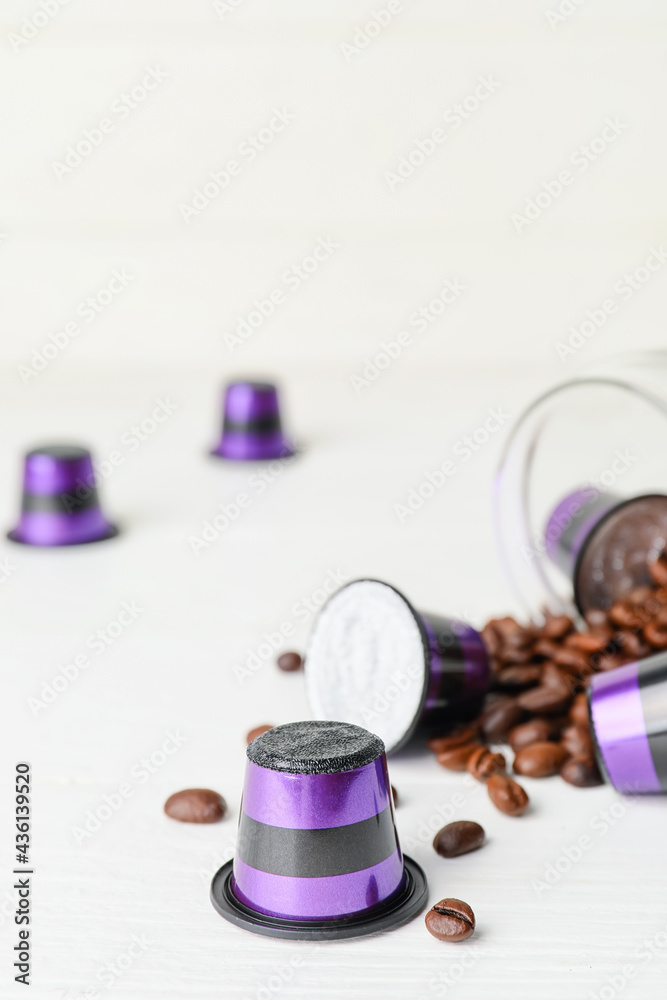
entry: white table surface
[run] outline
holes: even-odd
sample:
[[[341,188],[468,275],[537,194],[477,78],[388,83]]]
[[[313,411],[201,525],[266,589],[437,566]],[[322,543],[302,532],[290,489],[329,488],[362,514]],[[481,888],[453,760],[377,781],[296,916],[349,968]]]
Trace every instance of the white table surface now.
[[[233,852],[248,728],[308,717],[301,676],[281,674],[270,662],[241,685],[233,672],[270,632],[294,620],[301,650],[312,620],[294,609],[332,574],[377,576],[401,587],[416,606],[481,622],[491,615],[515,610],[498,562],[490,522],[491,486],[509,422],[415,517],[401,524],[392,508],[496,407],[515,417],[540,392],[596,358],[621,350],[664,345],[665,266],[626,299],[613,290],[665,237],[665,8],[662,0],[585,0],[557,25],[546,18],[558,0],[406,1],[391,25],[349,62],[341,48],[378,6],[346,0],[243,0],[224,17],[213,3],[184,0],[71,0],[18,51],[9,38],[40,6],[7,0],[2,9],[0,208],[0,523],[9,527],[17,516],[21,453],[43,440],[87,442],[101,461],[119,450],[122,462],[100,485],[105,506],[124,528],[115,541],[69,551],[37,551],[0,541],[1,624],[0,997],[26,996],[12,980],[11,783],[16,760],[31,760],[34,774],[34,998],[184,998],[397,998],[657,998],[665,995],[667,808],[661,799],[624,804],[610,788],[580,791],[557,780],[527,782],[532,812],[518,821],[495,812],[481,790],[416,753],[389,762],[402,801],[396,817],[404,847],[428,872],[431,903],[446,895],[467,899],[477,914],[477,935],[460,946],[441,945],[427,935],[421,918],[390,935],[318,947],[254,937],[218,918],[207,898],[211,874]],[[302,455],[208,548],[196,556],[188,540],[247,484],[252,471],[207,459],[219,420],[218,397],[224,379],[246,374],[277,378],[284,388],[286,421],[302,441]],[[350,379],[451,279],[467,290],[374,384],[355,395]],[[278,106],[296,118],[193,222],[185,223],[178,207],[269,120]],[[223,337],[323,238],[341,245],[244,345],[231,352]],[[501,86],[404,185],[391,190],[384,176],[489,74]],[[628,127],[531,226],[518,234],[512,218],[615,116]],[[29,703],[128,601],[142,608],[137,620],[48,708],[34,715]],[[168,76],[83,162],[60,180],[52,167],[155,65]],[[174,731],[188,739],[92,837],[77,845],[73,832]],[[455,817],[480,820],[490,839],[483,851],[449,862],[434,855],[428,830],[465,793]],[[176,824],[161,813],[166,796],[189,785],[215,787],[229,802],[228,818],[210,828]],[[620,307],[573,355],[561,360],[556,349],[612,294]],[[90,323],[78,313],[79,302],[104,289],[114,268],[133,275],[128,287]],[[35,377],[20,374],[55,333],[78,316],[82,332]],[[593,838],[590,850],[548,890],[534,886],[584,834]],[[135,451],[127,435],[166,397],[177,407]],[[142,949],[119,979],[107,971],[134,945]]]

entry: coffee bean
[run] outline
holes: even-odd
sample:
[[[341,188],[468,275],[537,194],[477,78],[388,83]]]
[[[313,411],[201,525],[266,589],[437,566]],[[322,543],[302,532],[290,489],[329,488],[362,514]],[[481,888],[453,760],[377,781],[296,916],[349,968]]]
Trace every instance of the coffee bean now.
[[[604,672],[617,669],[620,666],[632,661],[632,658],[622,654],[603,654],[596,660],[596,669],[601,672]]]
[[[490,777],[487,783],[488,794],[493,804],[502,812],[511,816],[521,816],[528,807],[529,799],[527,794],[520,784],[508,776],[497,774]]]
[[[609,612],[609,617],[613,623],[624,628],[636,628],[642,625],[641,617],[633,606],[627,601],[622,600],[616,602],[611,608]]]
[[[648,623],[643,630],[644,639],[655,648],[661,650],[667,648],[667,629],[656,623]]]
[[[434,836],[433,847],[440,856],[447,858],[453,858],[477,849],[483,845],[485,840],[485,831],[481,825],[472,821],[461,820],[447,824]]]
[[[518,696],[517,701],[520,708],[531,713],[549,715],[562,713],[568,706],[572,698],[572,694],[568,686],[555,684],[549,686],[543,685],[530,689]]]
[[[533,652],[535,656],[539,656],[551,660],[560,648],[558,644],[552,640],[542,638],[536,642],[533,648]]]
[[[458,726],[444,735],[432,738],[427,741],[427,745],[430,750],[435,753],[444,752],[455,747],[463,745],[467,743],[473,742],[477,739],[479,732],[479,727],[475,724],[470,723]]]
[[[578,787],[592,787],[603,783],[603,778],[593,757],[589,755],[574,756],[564,763],[560,771],[561,777],[567,782]]]
[[[486,747],[481,746],[472,753],[467,762],[467,770],[471,774],[478,780],[483,782],[487,781],[490,776],[497,773],[504,773],[506,770],[506,759],[502,753],[494,753]]]
[[[227,810],[227,806],[223,797],[216,792],[208,789],[194,788],[184,790],[173,794],[169,797],[164,806],[164,811],[170,817],[181,822],[200,823],[198,824],[220,822]]]
[[[556,616],[548,615],[542,628],[542,633],[545,638],[552,639],[560,639],[574,629],[574,624],[571,618],[565,615],[560,615]]]
[[[490,657],[495,657],[499,652],[502,640],[501,632],[496,627],[494,621],[489,621],[480,632],[482,638]]]
[[[480,745],[479,742],[475,741],[464,745],[452,748],[436,755],[437,763],[450,770],[457,771],[465,771],[467,767],[467,763],[472,753],[476,751]]]
[[[577,632],[566,637],[565,644],[567,648],[576,650],[588,654],[602,651],[606,647],[607,643],[604,635],[596,634],[592,632],[583,633]]]
[[[467,939],[475,932],[475,916],[469,905],[463,901],[453,898],[447,898],[436,903],[426,915],[425,924],[430,934],[440,941],[450,941],[455,942]]]
[[[568,755],[564,747],[558,743],[545,741],[534,743],[519,750],[515,757],[513,766],[516,773],[526,776],[537,778],[550,776],[559,772]]]
[[[568,648],[563,648],[558,651],[554,657],[554,663],[575,673],[586,673],[589,669],[589,660],[587,655],[580,651]]]
[[[649,574],[654,582],[660,587],[667,587],[667,554],[663,551],[657,559],[649,562],[648,567]]]
[[[542,718],[535,718],[513,728],[508,735],[508,742],[513,751],[517,751],[533,743],[546,741],[555,737],[558,731],[558,724],[553,720]]]
[[[246,740],[248,744],[254,740],[254,739],[273,728],[273,726],[269,725],[261,725],[247,732]]]
[[[579,685],[579,676],[574,676],[568,672],[566,668],[559,667],[554,663],[546,663],[543,668],[542,673],[542,682],[543,686],[560,688],[562,690],[566,689],[573,695],[576,689]]]
[[[631,657],[635,660],[644,658],[650,654],[651,650],[651,646],[642,635],[636,632],[627,630],[622,630],[616,635],[616,640],[621,647],[624,655]]]
[[[301,655],[295,652],[289,651],[280,655],[277,660],[277,665],[282,671],[289,672],[298,670],[302,667],[303,661]]]
[[[390,784],[390,786],[394,808],[397,808],[399,803],[399,797],[397,792],[394,786]]]
[[[589,729],[580,725],[570,725],[564,729],[561,738],[561,744],[568,754],[573,757],[582,756],[592,756],[593,752],[593,744],[591,735]]]
[[[542,672],[538,666],[524,665],[510,665],[499,671],[497,675],[497,682],[498,686],[506,688],[515,689],[525,688],[538,683]]]
[[[569,719],[574,724],[589,727],[589,719],[587,697],[585,691],[575,696],[569,712]]]
[[[489,705],[480,717],[479,721],[484,737],[491,743],[502,741],[510,729],[523,720],[525,713],[515,698],[501,697],[489,704]]]

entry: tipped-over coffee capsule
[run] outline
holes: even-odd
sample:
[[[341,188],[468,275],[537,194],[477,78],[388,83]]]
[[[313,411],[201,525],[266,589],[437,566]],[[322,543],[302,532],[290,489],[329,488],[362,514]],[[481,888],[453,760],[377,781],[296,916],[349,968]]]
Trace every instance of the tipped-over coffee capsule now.
[[[22,507],[19,523],[8,535],[10,539],[27,545],[47,547],[75,545],[100,541],[117,535],[117,528],[107,520],[100,509],[91,454],[86,448],[68,445],[54,445],[34,449],[25,456]]]
[[[323,608],[316,621],[307,648],[305,666],[307,692],[310,707],[316,718],[339,719],[364,726],[381,737],[389,753],[403,747],[416,733],[431,734],[474,714],[490,680],[489,660],[482,638],[473,627],[447,618],[416,611],[397,589],[379,580],[355,580],[335,593]]]
[[[422,869],[399,849],[383,742],[362,728],[339,722],[313,721],[281,725],[257,737],[247,748],[247,762],[236,856],[218,871],[212,882],[211,896],[214,907],[228,920],[257,933],[276,937],[321,940],[361,936],[396,927],[415,916],[426,902],[427,886]]]
[[[282,432],[277,387],[270,383],[247,381],[234,381],[227,386],[225,391],[222,435],[218,445],[211,451],[214,456],[237,461],[248,461],[269,460],[288,457],[294,454],[294,449]]]
[[[660,653],[647,659],[594,675],[591,679],[589,694],[589,712],[599,764],[604,775],[618,791],[633,794],[667,792],[667,653]]]
[[[549,557],[573,583],[575,602],[582,613],[594,607],[607,608],[635,587],[650,582],[647,567],[648,562],[660,554],[667,538],[667,496],[659,494],[644,495],[626,500],[593,488],[574,491],[560,502],[549,517],[545,533],[546,549]]]

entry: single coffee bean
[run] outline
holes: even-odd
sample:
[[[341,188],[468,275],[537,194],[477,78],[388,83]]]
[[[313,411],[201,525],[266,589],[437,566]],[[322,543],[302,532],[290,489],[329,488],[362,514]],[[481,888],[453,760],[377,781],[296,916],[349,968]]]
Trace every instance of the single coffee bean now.
[[[498,686],[511,689],[518,689],[527,687],[537,684],[540,680],[541,672],[540,667],[528,665],[518,665],[514,664],[504,667],[497,675],[497,682]]]
[[[633,631],[623,630],[616,634],[616,640],[621,647],[624,655],[631,657],[635,660],[642,659],[649,655],[651,651],[651,646],[641,634]]]
[[[524,747],[537,742],[542,742],[556,737],[558,730],[558,725],[554,720],[543,718],[535,718],[513,728],[508,735],[508,741],[512,750],[516,752]]]
[[[216,792],[209,789],[194,788],[184,790],[173,794],[169,797],[164,806],[164,811],[170,817],[181,822],[200,823],[198,824],[220,822],[227,810],[227,806],[223,797]]]
[[[654,582],[660,587],[667,587],[667,554],[663,551],[657,559],[649,562],[648,567],[649,574]]]
[[[261,725],[251,730],[247,733],[246,740],[248,744],[254,740],[257,737],[268,731],[274,727],[270,725]]]
[[[477,849],[483,845],[485,840],[485,831],[480,824],[472,821],[460,820],[448,824],[438,831],[433,840],[433,847],[440,856],[447,858],[453,858]]]
[[[435,753],[441,753],[458,746],[473,742],[477,739],[479,732],[479,727],[475,724],[470,723],[458,726],[450,732],[444,735],[432,738],[427,741],[427,745],[430,750]]]
[[[523,720],[525,713],[515,698],[501,697],[489,704],[479,720],[484,737],[491,743],[500,742],[504,739],[510,729]]]
[[[564,747],[558,743],[545,741],[540,743],[534,743],[518,751],[515,757],[513,766],[516,773],[526,776],[538,778],[550,776],[559,772],[568,755]]]
[[[298,670],[302,667],[303,661],[301,655],[291,650],[280,655],[277,659],[277,665],[281,671],[290,672]]]
[[[494,621],[489,621],[484,627],[480,633],[489,655],[492,658],[497,656],[501,646],[502,638],[500,631],[496,627]]]
[[[463,901],[453,898],[447,898],[436,903],[426,915],[425,922],[428,932],[438,940],[456,942],[467,939],[475,932],[475,916],[470,906]]]
[[[636,609],[627,601],[622,600],[615,603],[611,608],[609,612],[609,617],[614,624],[626,628],[636,628],[642,625],[641,618]]]
[[[542,685],[549,687],[554,687],[562,689],[568,689],[573,696],[576,689],[579,685],[578,677],[573,676],[566,668],[560,667],[553,663],[545,663],[542,672]]]
[[[551,616],[551,615],[546,618],[542,631],[544,637],[550,639],[558,639],[562,638],[574,629],[574,624],[571,618],[565,615]]]
[[[589,721],[588,706],[586,694],[583,692],[575,696],[569,712],[569,719],[574,725],[589,726]]]
[[[399,797],[397,792],[394,786],[390,784],[390,786],[394,808],[397,808],[399,803]]]
[[[520,708],[531,713],[549,715],[562,713],[568,706],[572,698],[572,692],[566,685],[543,685],[530,689],[518,696],[517,701]]]
[[[577,632],[567,636],[565,643],[566,647],[572,649],[588,654],[602,651],[607,644],[604,636],[593,632],[581,633]]]
[[[579,673],[588,671],[589,665],[588,655],[578,650],[564,647],[558,651],[554,657],[554,663],[564,668],[567,668],[576,673]]]
[[[519,783],[506,775],[495,774],[491,776],[487,783],[488,794],[493,804],[502,812],[511,816],[521,816],[527,808],[529,803],[528,795]]]
[[[504,773],[506,770],[506,759],[502,753],[494,753],[486,747],[481,746],[472,753],[467,762],[467,770],[471,774],[478,780],[483,782],[487,781],[490,776],[497,773]]]
[[[648,623],[643,630],[643,635],[647,642],[656,649],[661,650],[667,648],[667,628],[656,623]]]
[[[561,738],[561,744],[568,754],[573,757],[593,755],[593,744],[591,735],[588,728],[580,725],[571,725],[564,729]]]
[[[558,644],[552,640],[544,638],[540,638],[535,644],[533,648],[534,655],[548,659],[553,659],[554,655],[558,652],[559,648]]]
[[[480,746],[479,742],[475,741],[464,745],[452,748],[436,755],[437,763],[450,770],[457,771],[465,771],[467,767],[468,759]]]
[[[567,782],[578,787],[592,787],[603,783],[603,779],[598,767],[593,757],[589,755],[574,756],[564,763],[560,771],[561,777]]]

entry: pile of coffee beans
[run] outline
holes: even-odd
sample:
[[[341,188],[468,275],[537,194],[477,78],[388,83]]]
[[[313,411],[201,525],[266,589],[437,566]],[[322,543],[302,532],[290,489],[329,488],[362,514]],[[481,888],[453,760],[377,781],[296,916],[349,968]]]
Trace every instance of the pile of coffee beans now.
[[[489,796],[498,809],[509,815],[521,815],[529,805],[526,791],[506,773],[505,755],[491,750],[488,745],[507,744],[514,753],[513,770],[518,775],[537,778],[559,774],[566,782],[579,787],[590,787],[603,782],[595,759],[585,693],[586,683],[593,673],[609,671],[667,648],[667,555],[663,555],[648,566],[652,583],[634,589],[607,610],[594,608],[585,613],[586,629],[579,631],[567,615],[549,615],[541,626],[523,625],[511,617],[491,619],[481,631],[492,661],[493,684],[478,718],[427,742],[442,767],[458,771],[466,770],[487,785]]]

